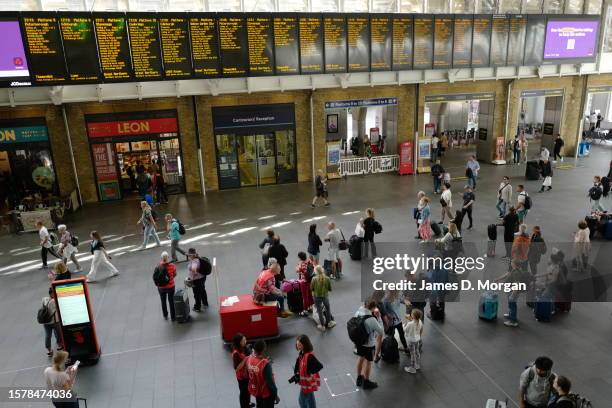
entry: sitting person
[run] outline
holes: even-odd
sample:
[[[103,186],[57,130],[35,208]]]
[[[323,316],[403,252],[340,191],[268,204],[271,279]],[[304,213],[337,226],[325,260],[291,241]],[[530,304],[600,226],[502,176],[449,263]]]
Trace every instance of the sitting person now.
[[[263,270],[259,275],[255,283],[253,290],[253,298],[255,303],[260,304],[266,301],[278,301],[279,316],[285,318],[293,315],[289,312],[284,310],[284,299],[283,292],[275,286],[276,276],[280,274],[281,268],[275,258],[269,258],[268,263],[268,269]]]

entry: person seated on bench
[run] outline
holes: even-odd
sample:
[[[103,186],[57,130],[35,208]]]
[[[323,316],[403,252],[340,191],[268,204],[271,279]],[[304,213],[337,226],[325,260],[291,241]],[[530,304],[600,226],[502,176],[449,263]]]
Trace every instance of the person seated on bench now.
[[[283,318],[289,317],[293,314],[284,310],[284,299],[283,292],[275,286],[276,276],[280,274],[281,269],[276,259],[270,258],[268,261],[268,269],[263,270],[259,275],[254,285],[253,292],[253,299],[256,304],[260,304],[267,301],[278,301],[279,316]]]

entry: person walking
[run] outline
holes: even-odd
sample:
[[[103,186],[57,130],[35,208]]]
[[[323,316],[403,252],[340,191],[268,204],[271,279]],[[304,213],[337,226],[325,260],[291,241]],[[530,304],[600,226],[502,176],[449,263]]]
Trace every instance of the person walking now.
[[[467,229],[470,230],[473,228],[473,220],[472,216],[473,208],[475,200],[475,195],[470,185],[466,185],[464,189],[463,198],[463,206],[461,210],[461,219],[463,220],[466,214],[467,214],[469,221],[469,225]]]
[[[51,286],[48,290],[48,296],[42,299],[42,309],[43,307],[45,316],[48,320],[42,323],[45,334],[44,343],[47,350],[47,356],[50,357],[53,355],[53,351],[51,343],[52,335],[55,335],[56,346],[58,350],[62,350],[63,348],[60,334],[59,319],[55,297],[55,294]]]
[[[589,255],[591,250],[590,235],[590,230],[585,220],[580,220],[578,223],[578,229],[574,235],[574,249],[577,266],[580,271],[584,271],[588,265],[589,259]]]
[[[104,268],[110,270],[110,278],[119,275],[117,268],[110,262],[112,258],[107,252],[100,234],[96,231],[92,231],[90,235],[91,240],[90,247],[90,251],[94,257],[91,262],[90,271],[87,276],[87,282],[95,282],[98,271]]]
[[[340,279],[339,261],[340,262],[340,250],[339,246],[342,239],[342,235],[339,229],[336,228],[336,224],[333,222],[328,222],[328,232],[324,240],[324,241],[329,242],[328,255],[328,259],[331,264],[331,279]]]
[[[554,142],[553,153],[553,162],[557,162],[557,158],[562,161],[563,161],[563,157],[561,155],[561,151],[564,145],[564,142],[559,133],[557,133],[556,138]]]
[[[403,300],[399,291],[388,290],[383,298],[384,318],[386,324],[388,336],[394,336],[396,330],[398,333],[405,353],[408,354],[409,350],[402,322],[402,307]]]
[[[480,165],[477,160],[476,155],[471,155],[469,160],[467,161],[466,168],[466,175],[468,178],[468,185],[470,185],[472,189],[476,189],[476,181],[478,177],[480,169]]]
[[[55,258],[61,259],[61,256],[54,250],[53,244],[51,240],[51,236],[47,229],[44,225],[42,221],[37,221],[36,226],[39,231],[39,235],[41,250],[41,255],[42,265],[41,269],[47,269],[48,267],[47,263],[48,253],[52,254]]]
[[[512,197],[512,185],[510,184],[510,180],[508,176],[504,176],[498,188],[497,195],[497,203],[496,207],[498,211],[498,217],[503,218],[506,214],[507,209],[511,205]]]
[[[279,403],[280,399],[278,395],[278,389],[275,382],[271,360],[264,355],[266,348],[266,343],[262,340],[258,340],[254,345],[252,354],[248,357],[246,362],[248,377],[248,389],[251,396],[255,397],[256,403],[256,408],[274,408],[274,405]]]
[[[418,225],[418,235],[422,242],[426,242],[430,240],[432,236],[431,219],[431,210],[429,197],[425,196],[420,200],[423,202],[423,206],[419,213]]]
[[[363,244],[362,254],[363,258],[368,258],[369,254],[369,248],[371,248],[372,258],[376,258],[376,247],[374,242],[375,228],[377,222],[375,218],[374,210],[371,208],[367,208],[365,213],[366,217],[363,222],[364,233],[363,240]]]
[[[175,308],[173,299],[175,291],[175,279],[177,275],[176,266],[171,262],[169,254],[165,251],[161,253],[161,259],[156,269],[166,274],[168,280],[166,284],[157,285],[158,292],[160,296],[163,317],[166,321],[168,318],[168,313],[167,302],[169,305],[171,322],[176,320]]]
[[[280,238],[277,234],[273,239],[272,244],[269,250],[269,258],[275,258],[281,269],[279,275],[276,276],[276,284],[277,288],[280,288],[280,283],[286,279],[284,270],[287,263],[288,252],[286,248],[280,241]]]
[[[384,335],[383,325],[381,319],[381,313],[377,306],[375,301],[369,300],[357,310],[355,317],[362,317],[362,323],[368,336],[367,341],[363,344],[356,344],[358,358],[357,359],[356,367],[357,373],[356,386],[361,387],[365,390],[378,388],[378,384],[370,380],[372,362],[374,358],[374,354],[376,346],[377,338]]]
[[[179,245],[181,237],[180,229],[180,225],[177,219],[173,218],[172,214],[169,213],[165,215],[166,226],[166,230],[168,233],[168,238],[171,243],[171,262],[175,263],[178,262],[176,253],[178,252],[185,256],[187,261],[187,254]]]
[[[189,248],[187,254],[189,260],[188,263],[188,281],[192,288],[195,302],[193,309],[193,311],[198,312],[208,309],[209,305],[205,285],[206,279],[206,275],[203,270],[202,261],[194,248]]]
[[[404,366],[404,371],[413,374],[420,370],[422,341],[423,325],[423,312],[417,308],[413,308],[410,314],[406,316],[408,320],[405,328],[409,343],[410,365],[405,367]]]
[[[541,162],[541,174],[543,178],[543,182],[540,190],[539,191],[540,193],[546,191],[550,191],[552,188],[552,180],[553,172],[551,164],[548,159]]]
[[[43,373],[47,389],[51,391],[56,391],[65,392],[68,398],[58,399],[51,399],[55,408],[79,408],[79,403],[76,399],[76,393],[73,392],[73,387],[76,379],[77,371],[77,366],[74,365],[67,368],[64,367],[69,356],[68,352],[61,350],[63,351],[56,351],[53,355],[52,362],[52,366],[45,368]]]
[[[435,134],[434,134],[431,140],[431,162],[435,163],[438,159],[439,137]]]
[[[59,248],[58,253],[62,258],[63,263],[67,265],[67,260],[70,259],[76,267],[75,272],[82,272],[82,269],[76,257],[77,249],[73,244],[73,239],[71,233],[67,229],[66,225],[61,224],[57,226],[60,237],[60,244]]]
[[[591,208],[591,212],[606,212],[605,207],[601,204],[601,199],[603,195],[603,188],[601,182],[601,176],[594,176],[593,181],[593,185],[588,192],[588,196],[590,200]]]
[[[168,202],[168,197],[166,191],[165,182],[163,174],[160,166],[158,166],[154,174],[154,181],[157,203],[159,204],[163,204]]]
[[[521,149],[521,143],[517,134],[512,144],[513,156],[513,162],[514,164],[518,164],[520,163]]]
[[[547,251],[547,247],[542,235],[540,226],[534,226],[532,232],[530,240],[528,255],[528,260],[530,272],[532,276],[536,276],[538,272],[538,265],[540,262],[542,257]]]
[[[238,384],[239,390],[239,400],[240,408],[249,408],[255,405],[250,403],[251,397],[249,391],[249,377],[247,367],[248,352],[247,347],[247,338],[241,333],[237,333],[232,337],[231,349],[233,366]]]
[[[316,190],[315,196],[312,201],[311,206],[314,209],[318,200],[322,199],[324,203],[324,206],[328,207],[330,204],[327,199],[328,197],[327,182],[327,178],[321,169],[317,170],[317,175],[315,179],[315,192]]]
[[[311,281],[310,286],[319,318],[319,323],[317,327],[320,331],[324,331],[329,328],[333,328],[336,324],[332,315],[329,300],[329,294],[332,290],[331,281],[326,275],[323,268],[319,264],[314,268],[315,275]]]
[[[527,202],[531,200],[530,196],[528,199],[528,194],[525,190],[523,185],[519,184],[517,187],[517,192],[518,194],[517,199],[516,212],[518,216],[520,225],[523,223],[529,211],[530,207]]]
[[[527,232],[527,224],[519,224],[519,231],[515,235],[512,245],[511,254],[512,261],[515,261],[521,270],[527,272],[528,270],[528,264],[529,258],[528,256],[531,242],[529,234]]]
[[[443,183],[442,188],[442,192],[440,200],[441,208],[441,220],[438,224],[443,224],[446,216],[448,216],[449,222],[453,218],[452,205],[452,193],[450,187],[450,183]]]
[[[317,228],[316,224],[311,224],[309,228],[308,239],[308,245],[307,252],[314,265],[318,265],[319,263],[320,248],[323,244],[319,235],[317,234],[316,229]]]
[[[441,186],[443,179],[445,171],[441,165],[439,159],[431,166],[431,173],[433,180],[433,194],[440,194]]]
[[[269,250],[273,242],[275,234],[273,230],[269,229],[266,232],[266,236],[259,245],[261,251],[263,267],[266,268],[268,265],[269,254]]]
[[[299,335],[296,340],[296,348],[298,355],[294,367],[294,375],[290,382],[297,383],[300,387],[298,402],[300,408],[316,408],[315,392],[320,388],[320,377],[319,372],[322,370],[323,366],[313,353],[313,346],[308,336],[304,335]]]
[[[508,213],[505,215],[501,224],[504,228],[504,241],[506,253],[504,257],[509,259],[511,257],[512,249],[512,244],[514,240],[515,233],[518,231],[519,221],[515,208],[511,206]]]
[[[522,132],[520,138],[520,154],[521,158],[520,159],[525,163],[527,162],[528,146],[528,142],[524,132]]]
[[[150,205],[145,201],[141,201],[140,206],[141,204],[142,213],[139,219],[136,224],[142,224],[143,228],[143,233],[144,239],[142,245],[138,248],[139,250],[146,249],[151,235],[154,239],[157,247],[161,246],[161,243],[157,234],[156,229],[156,222],[151,209]]]
[[[541,146],[540,151],[540,156],[539,158],[540,162],[549,161],[550,156],[550,152],[545,146]]]

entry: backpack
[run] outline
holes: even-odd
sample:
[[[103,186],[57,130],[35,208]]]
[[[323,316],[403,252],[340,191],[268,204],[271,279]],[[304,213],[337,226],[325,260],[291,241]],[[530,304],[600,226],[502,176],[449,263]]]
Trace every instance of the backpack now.
[[[611,182],[609,178],[607,177],[602,177],[601,181],[602,185],[602,189],[603,189],[602,193],[603,197],[608,197],[610,191],[612,186],[611,187]]]
[[[315,274],[314,271],[314,265],[310,262],[308,262],[306,266],[306,280],[309,284],[311,281]]]
[[[398,343],[394,336],[386,336],[382,342],[381,347],[381,359],[387,363],[394,364],[399,362],[400,358],[398,347]]]
[[[208,257],[199,257],[200,265],[199,273],[205,276],[210,275],[212,272],[212,265]]]
[[[373,226],[373,230],[375,234],[379,234],[382,233],[383,229],[381,224],[378,221],[374,221]]]
[[[472,169],[468,167],[465,172],[466,177],[471,178],[473,177],[473,171]]]
[[[170,281],[170,278],[167,269],[165,265],[159,265],[154,269],[153,276],[153,280],[156,286],[158,286],[158,287],[167,285]]]
[[[39,324],[47,324],[51,322],[53,318],[49,308],[49,304],[50,300],[45,303],[43,300],[43,302],[37,313],[37,320]]]
[[[365,321],[369,318],[374,317],[371,315],[365,315],[363,316],[355,316],[349,319],[347,323],[347,329],[348,335],[351,341],[357,346],[361,346],[368,342],[369,334],[365,325]]]
[[[594,186],[590,188],[589,192],[589,196],[591,199],[592,200],[596,201],[600,199],[602,195],[602,189],[597,186]]]
[[[593,406],[591,402],[587,399],[584,397],[582,397],[578,394],[572,393],[568,394],[568,395],[560,397],[556,402],[565,401],[569,401],[573,403],[574,408],[592,408]]]
[[[184,224],[182,224],[177,218],[176,222],[178,223],[178,231],[180,235],[184,235],[186,232]]]
[[[75,247],[77,247],[79,244],[79,238],[75,235],[71,235],[70,244]]]
[[[530,210],[532,207],[532,200],[530,196],[525,193],[524,192],[525,199],[524,203],[524,207],[526,210]]]
[[[157,212],[153,209],[151,209],[151,215],[154,221],[157,222],[159,219]]]
[[[49,242],[53,245],[57,245],[59,242],[58,236],[54,232],[50,232],[49,235]]]

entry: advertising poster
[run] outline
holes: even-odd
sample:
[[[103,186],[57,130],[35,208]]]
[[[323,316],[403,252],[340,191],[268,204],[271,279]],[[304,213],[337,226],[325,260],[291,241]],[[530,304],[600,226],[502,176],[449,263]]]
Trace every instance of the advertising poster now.
[[[435,132],[435,124],[431,123],[429,123],[425,125],[425,136],[430,138],[433,137],[433,136]]]
[[[327,172],[328,178],[340,178],[340,159],[341,147],[340,143],[335,142],[333,143],[327,143]]]
[[[504,162],[505,164],[505,138],[503,137],[497,137],[496,140],[496,151],[494,163],[496,163],[502,164],[499,162]]]
[[[544,59],[561,59],[584,58],[594,57],[596,51],[599,21],[558,21],[552,20],[547,23],[545,44],[544,51]]]
[[[92,153],[98,184],[99,195],[101,201],[115,200],[121,198],[120,193],[120,186],[118,180],[117,168],[114,159],[114,154],[111,142],[104,144],[96,144],[92,145]]]
[[[431,156],[431,139],[428,138],[426,139],[419,140],[418,151],[418,155],[419,159],[429,159]]]

